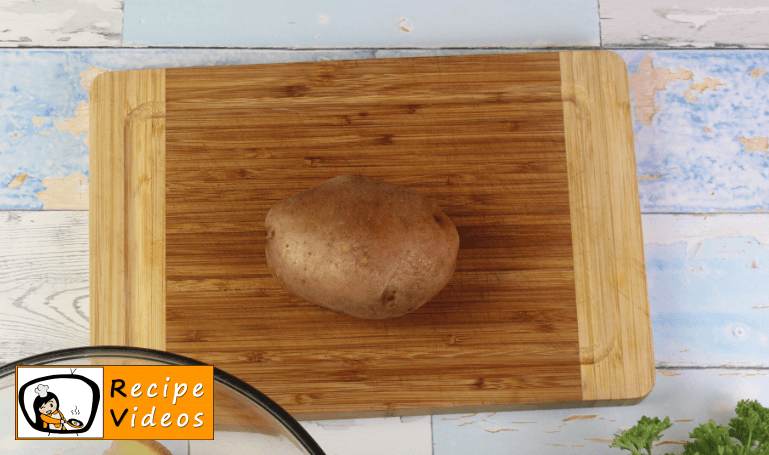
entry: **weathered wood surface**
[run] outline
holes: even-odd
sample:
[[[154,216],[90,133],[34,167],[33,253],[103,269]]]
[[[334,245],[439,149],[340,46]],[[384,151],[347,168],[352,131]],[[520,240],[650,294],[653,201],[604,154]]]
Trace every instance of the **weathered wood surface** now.
[[[758,400],[765,405],[769,400],[769,370],[693,369],[658,369],[655,388],[643,403],[630,407],[620,407],[534,411],[523,411],[512,413],[469,413],[433,417],[434,455],[462,455],[470,453],[498,454],[525,453],[548,455],[561,455],[566,454],[589,455],[598,454],[607,455],[627,453],[617,448],[609,448],[614,437],[622,431],[635,425],[642,416],[665,418],[669,416],[673,426],[664,432],[661,440],[655,443],[652,453],[681,453],[683,444],[690,440],[689,435],[695,427],[712,419],[719,425],[728,425],[730,419],[736,417],[734,410],[738,401],[742,399]]]
[[[122,42],[123,26],[123,0],[100,0],[88,1],[70,0],[66,1],[50,0],[37,1],[15,0],[7,0],[0,3],[0,47],[64,47],[81,46],[85,47],[120,46]]]
[[[11,47],[36,46],[66,47],[77,46],[133,46],[295,48],[373,48],[406,47],[418,48],[475,47],[528,48],[602,46],[606,48],[646,47],[651,48],[769,48],[769,33],[764,25],[769,15],[769,7],[761,0],[684,0],[673,3],[663,0],[580,0],[566,3],[556,0],[540,1],[537,8],[528,8],[525,0],[489,2],[482,9],[467,1],[454,2],[449,9],[435,2],[408,2],[374,1],[353,5],[339,1],[329,1],[319,5],[304,2],[265,4],[250,4],[231,0],[208,2],[131,0],[125,3],[120,0],[17,1],[10,0],[0,5],[0,46]]]
[[[762,0],[683,0],[672,2],[665,0],[600,0],[601,43],[603,47],[699,48],[769,48],[769,29],[765,26],[769,18],[769,5]]]
[[[49,351],[88,345],[89,296],[88,263],[88,212],[77,211],[73,212],[3,211],[0,215],[0,363],[6,363]]]

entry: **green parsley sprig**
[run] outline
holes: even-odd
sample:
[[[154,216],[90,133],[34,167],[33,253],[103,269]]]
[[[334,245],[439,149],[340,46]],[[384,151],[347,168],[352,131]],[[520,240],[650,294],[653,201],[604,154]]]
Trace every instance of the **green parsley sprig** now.
[[[695,428],[689,436],[695,440],[684,445],[683,455],[728,455],[769,454],[769,409],[763,407],[757,401],[741,400],[736,407],[737,417],[730,420],[728,427],[718,425],[712,420]],[[630,451],[634,455],[643,455],[641,451],[644,450],[650,455],[654,442],[661,439],[661,433],[672,426],[668,416],[661,422],[657,417],[653,419],[643,416],[635,426],[617,436],[611,446]]]

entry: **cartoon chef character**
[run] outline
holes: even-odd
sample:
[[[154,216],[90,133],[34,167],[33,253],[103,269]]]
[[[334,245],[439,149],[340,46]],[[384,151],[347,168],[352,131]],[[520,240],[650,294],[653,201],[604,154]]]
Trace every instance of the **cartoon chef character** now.
[[[33,405],[36,412],[36,419],[35,426],[39,429],[46,430],[52,428],[66,430],[64,424],[67,421],[60,410],[60,403],[58,397],[53,393],[48,391],[49,386],[40,384],[34,389],[37,396],[34,400]]]

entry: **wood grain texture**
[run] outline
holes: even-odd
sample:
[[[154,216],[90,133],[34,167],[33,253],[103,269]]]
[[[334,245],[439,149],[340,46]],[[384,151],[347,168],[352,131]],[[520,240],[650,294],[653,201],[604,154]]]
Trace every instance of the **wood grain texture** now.
[[[560,52],[567,160],[568,164],[577,306],[579,325],[583,396],[585,400],[631,399],[644,397],[651,391],[655,379],[651,322],[648,306],[641,222],[630,108],[625,63],[618,55],[607,51]]]
[[[165,346],[165,136],[165,76],[163,70],[143,70],[139,71],[104,73],[95,79],[91,88],[90,212],[91,272],[91,293],[94,303],[91,307],[91,344],[137,346],[163,350]]]
[[[456,407],[580,401],[581,393],[559,67],[558,54],[354,61],[167,70],[167,268],[168,350],[213,363],[259,388],[293,414],[304,418],[417,413]],[[286,294],[269,275],[264,256],[264,215],[275,202],[343,173],[359,173],[415,189],[436,202],[458,227],[462,241],[455,277],[435,299],[408,316],[375,322],[338,315]]]
[[[89,307],[88,254],[88,212],[41,211],[2,211],[0,215],[0,364],[5,364],[31,356],[55,350],[88,345]]]
[[[581,362],[623,368],[614,351],[634,342],[622,340],[617,321],[606,328],[596,321],[618,318],[616,305],[638,302],[621,300],[595,303],[591,323],[578,322],[578,310],[572,227],[575,200],[564,127],[567,102],[561,78],[564,57],[556,53],[540,53],[175,69],[166,70],[166,346],[169,351],[212,363],[258,387],[296,417],[313,418],[440,413],[469,407],[499,410],[536,406],[614,404],[637,401],[640,394],[625,394],[624,383],[595,382],[594,388],[614,387],[609,393],[585,393]],[[414,189],[437,202],[460,232],[460,251],[455,276],[435,299],[408,316],[381,321],[359,320],[331,313],[285,293],[270,276],[264,257],[264,215],[275,202],[343,173],[359,173]],[[616,252],[612,239],[640,239],[640,223],[623,225],[608,239],[587,238],[586,251],[596,251],[582,270],[602,278],[583,277],[591,287],[601,290],[600,279],[614,277],[612,260],[623,267],[633,262],[635,253]],[[626,191],[606,200],[603,193],[588,190],[577,203],[602,215],[612,203],[620,219],[625,210],[638,210],[637,193]],[[576,78],[570,86],[601,106],[598,112],[580,111],[570,120],[585,122],[591,115],[606,116],[601,103],[611,104],[616,93],[580,87]],[[638,276],[625,276],[619,291],[634,291]],[[629,125],[621,144],[632,156],[632,134]],[[579,139],[591,148],[606,150],[589,142],[605,138],[588,135]],[[583,68],[588,77],[600,78],[597,65]],[[599,163],[613,172],[626,161]],[[636,205],[623,206],[624,198],[635,196]],[[592,332],[583,344],[581,327]],[[616,105],[630,112],[626,100]]]

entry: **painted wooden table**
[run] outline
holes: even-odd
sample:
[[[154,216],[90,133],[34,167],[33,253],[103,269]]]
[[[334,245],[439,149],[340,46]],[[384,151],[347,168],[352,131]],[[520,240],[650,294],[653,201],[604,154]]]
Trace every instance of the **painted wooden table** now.
[[[208,2],[164,2],[162,7],[141,0],[72,2],[69,10],[53,2],[0,2],[0,44],[6,46],[106,46],[114,49],[7,49],[0,51],[0,228],[0,365],[45,351],[88,345],[88,109],[90,81],[105,70],[488,53],[531,51],[544,46],[614,46],[628,68],[657,374],[655,389],[643,403],[630,407],[549,410],[302,422],[328,454],[415,454],[515,453],[518,449],[537,454],[624,453],[607,447],[616,433],[633,425],[643,415],[669,417],[675,422],[656,450],[680,453],[691,429],[709,419],[726,425],[739,398],[752,398],[769,404],[769,179],[769,49],[661,50],[676,46],[715,47],[719,44],[766,48],[769,41],[766,27],[756,27],[769,12],[760,2],[682,2],[670,8],[647,2],[601,1],[576,1],[557,11],[556,1],[515,16],[509,2],[495,2],[485,11],[465,2],[455,2],[449,12],[431,15],[436,6],[373,2],[371,8],[344,12],[336,1],[303,6],[297,0],[287,9],[235,11],[239,2],[221,2],[216,16]],[[261,24],[258,33],[237,25],[250,19]],[[170,46],[162,49],[126,49],[119,46]],[[224,49],[174,49],[189,45]],[[450,32],[469,26],[473,32]],[[14,442],[0,439],[0,448]]]

